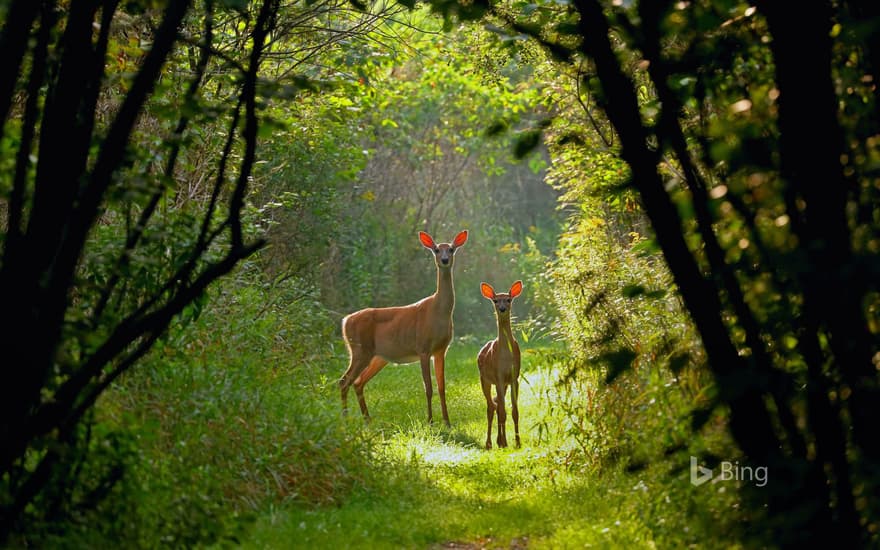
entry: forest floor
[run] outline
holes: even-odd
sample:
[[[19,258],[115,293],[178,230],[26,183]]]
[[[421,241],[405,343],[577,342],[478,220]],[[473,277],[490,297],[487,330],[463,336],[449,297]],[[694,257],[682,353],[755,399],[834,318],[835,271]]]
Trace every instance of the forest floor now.
[[[690,525],[689,512],[694,502],[672,502],[669,495],[684,492],[666,490],[688,484],[686,470],[671,479],[667,470],[649,468],[634,476],[612,466],[598,470],[569,462],[573,444],[558,426],[548,426],[548,419],[553,417],[554,367],[540,364],[543,354],[525,352],[520,397],[522,448],[485,450],[486,411],[475,360],[476,346],[452,346],[447,359],[447,392],[452,428],[444,428],[439,420],[439,398],[434,396],[435,425],[427,425],[421,375],[416,365],[389,365],[369,383],[365,393],[374,421],[365,427],[352,392],[352,412],[345,420],[372,440],[377,479],[357,485],[343,501],[327,506],[280,505],[262,513],[241,543],[251,548],[560,548],[613,547],[639,548],[701,546],[700,540],[712,527]],[[508,418],[509,440],[513,442],[513,422]],[[721,542],[716,537],[707,547]]]

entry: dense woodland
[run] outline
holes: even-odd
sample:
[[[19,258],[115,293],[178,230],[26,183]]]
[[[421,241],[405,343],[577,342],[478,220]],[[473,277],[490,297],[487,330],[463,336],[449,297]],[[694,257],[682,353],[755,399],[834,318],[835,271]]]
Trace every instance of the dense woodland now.
[[[859,0],[798,4],[764,1],[428,0],[424,3],[347,0],[0,0],[0,365],[0,543],[14,547],[183,547],[230,544],[252,547],[524,548],[613,547],[872,547],[880,543],[880,287],[880,4]],[[419,230],[447,243],[464,228],[470,236],[454,259],[455,333],[446,358],[451,427],[425,422],[423,384],[416,365],[387,366],[366,388],[374,421],[341,414],[338,380],[349,361],[339,322],[361,308],[407,305],[433,293],[438,280],[432,255],[419,243]],[[505,290],[517,279],[525,284],[513,307],[513,334],[522,350],[523,448],[483,450],[486,418],[475,359],[480,346],[497,335],[492,305],[480,293],[481,281]],[[693,484],[694,466],[768,474]]]

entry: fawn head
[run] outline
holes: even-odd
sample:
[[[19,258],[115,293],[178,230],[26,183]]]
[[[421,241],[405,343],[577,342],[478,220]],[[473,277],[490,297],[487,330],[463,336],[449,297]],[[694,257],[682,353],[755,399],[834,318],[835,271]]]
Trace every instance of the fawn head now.
[[[497,315],[502,316],[509,315],[511,308],[513,299],[520,295],[524,286],[521,281],[516,281],[510,288],[509,293],[498,293],[496,294],[492,286],[485,282],[481,283],[481,293],[486,298],[493,301]]]
[[[467,241],[469,231],[465,230],[458,233],[455,237],[452,243],[444,243],[436,244],[431,236],[425,232],[419,231],[419,237],[420,241],[424,247],[432,251],[434,255],[436,265],[440,268],[451,268],[453,264],[455,251]]]

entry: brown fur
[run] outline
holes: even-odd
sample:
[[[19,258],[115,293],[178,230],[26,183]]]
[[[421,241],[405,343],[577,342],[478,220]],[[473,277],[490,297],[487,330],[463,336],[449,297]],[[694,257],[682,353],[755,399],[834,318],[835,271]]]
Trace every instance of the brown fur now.
[[[507,387],[511,387],[511,412],[514,423],[516,447],[520,447],[518,398],[519,392],[519,379],[521,362],[519,346],[512,334],[510,323],[510,313],[513,299],[521,293],[522,283],[518,280],[511,288],[509,293],[496,294],[490,285],[482,282],[481,289],[483,296],[495,303],[495,311],[498,328],[498,337],[484,345],[478,354],[477,361],[480,374],[481,385],[487,404],[487,437],[485,445],[488,450],[492,448],[491,437],[493,417],[497,414],[498,420],[498,433],[496,442],[499,447],[507,447],[506,426],[506,409],[505,404]],[[493,384],[496,388],[496,398],[492,399],[491,390]]]
[[[437,289],[435,293],[415,303],[406,306],[382,308],[366,308],[345,317],[342,322],[343,337],[349,352],[350,360],[348,368],[339,382],[344,412],[347,410],[347,394],[350,386],[354,385],[363,417],[370,418],[363,392],[364,387],[387,363],[420,363],[427,402],[428,420],[432,422],[432,403],[433,389],[430,377],[430,361],[433,356],[435,374],[444,422],[449,425],[445,393],[445,355],[453,334],[454,291],[452,277],[455,250],[467,241],[467,231],[462,231],[452,244],[444,243],[436,245],[426,233],[420,233],[421,244],[433,251],[437,270]]]

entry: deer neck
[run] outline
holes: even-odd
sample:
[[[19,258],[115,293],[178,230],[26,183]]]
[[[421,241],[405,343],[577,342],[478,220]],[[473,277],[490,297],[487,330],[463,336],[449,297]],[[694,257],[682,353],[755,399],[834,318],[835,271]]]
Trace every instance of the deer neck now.
[[[445,313],[451,313],[454,307],[455,300],[454,293],[452,271],[451,267],[447,269],[438,268],[437,273],[437,289],[435,295],[435,302],[439,310]]]
[[[497,339],[500,345],[504,348],[512,351],[512,343],[514,339],[512,335],[509,315],[504,316],[503,318],[496,313],[496,317],[498,330],[498,334]]]

